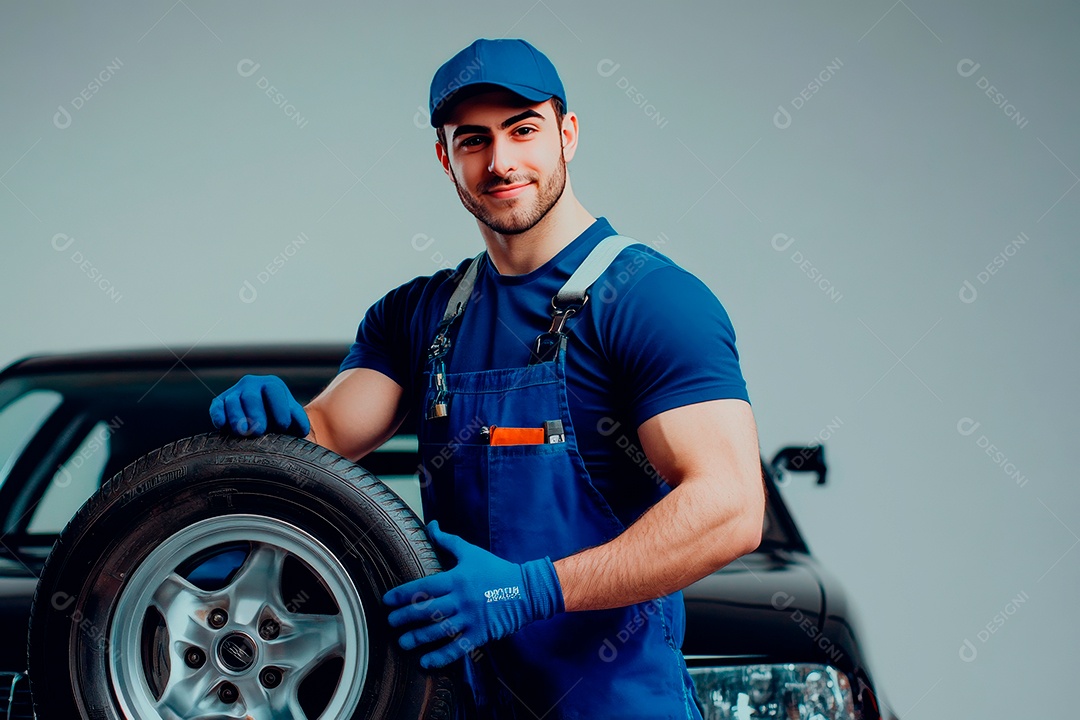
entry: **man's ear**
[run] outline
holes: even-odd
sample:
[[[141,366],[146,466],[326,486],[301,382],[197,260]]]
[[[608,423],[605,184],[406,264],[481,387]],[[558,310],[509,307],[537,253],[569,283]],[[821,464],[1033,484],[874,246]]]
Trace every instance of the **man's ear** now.
[[[453,176],[450,169],[448,152],[444,145],[440,141],[436,141],[435,146],[437,157],[446,175],[453,181]]]
[[[575,154],[579,135],[578,120],[575,112],[567,112],[562,119],[562,127],[560,133],[560,138],[562,145],[563,157],[566,162],[570,162]]]

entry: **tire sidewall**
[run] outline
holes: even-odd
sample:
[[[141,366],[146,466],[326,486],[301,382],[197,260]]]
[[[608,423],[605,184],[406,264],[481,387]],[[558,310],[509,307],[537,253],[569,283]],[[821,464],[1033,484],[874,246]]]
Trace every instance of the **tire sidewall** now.
[[[257,515],[292,524],[321,542],[345,569],[356,588],[367,620],[368,659],[364,687],[359,705],[351,717],[429,717],[431,697],[405,689],[429,682],[412,657],[401,651],[386,622],[381,595],[404,580],[427,574],[417,549],[419,522],[403,529],[394,505],[344,480],[323,463],[310,463],[289,453],[276,454],[252,447],[258,442],[231,440],[211,449],[146,464],[145,472],[125,473],[104,486],[63,532],[42,574],[31,627],[30,676],[39,715],[44,720],[72,717],[123,718],[110,678],[111,655],[120,651],[109,646],[112,615],[128,578],[153,549],[170,536],[203,519],[234,515]],[[385,487],[369,475],[359,485]],[[68,667],[58,667],[57,658],[68,659]]]

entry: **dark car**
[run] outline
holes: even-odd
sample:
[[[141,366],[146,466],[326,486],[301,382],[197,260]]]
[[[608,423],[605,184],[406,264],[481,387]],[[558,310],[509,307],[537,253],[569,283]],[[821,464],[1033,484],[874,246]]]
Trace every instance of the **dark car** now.
[[[371,525],[394,526],[399,544],[367,547],[368,528],[355,536],[359,551],[348,573],[391,585],[397,568],[420,575],[433,570],[409,549],[427,543],[414,515],[368,473],[376,476],[421,517],[416,438],[405,429],[355,466],[304,440],[274,436],[260,441],[214,437],[207,412],[210,400],[246,373],[280,375],[302,403],[315,396],[332,380],[347,349],[338,344],[194,349],[180,357],[165,349],[29,357],[0,372],[0,627],[0,718],[33,718],[30,694],[74,695],[83,717],[347,717],[333,707],[358,707],[359,697],[405,685],[403,670],[390,682],[378,658],[381,622],[371,602],[342,602],[350,582],[314,538],[286,537],[290,508],[282,498],[293,492],[300,506],[335,483],[318,474],[335,473],[356,487],[340,503],[367,502]],[[814,447],[784,449],[762,467],[768,502],[760,548],[686,589],[687,625],[683,650],[697,689],[697,702],[706,720],[747,720],[766,717],[835,720],[891,718],[866,665],[850,609],[839,585],[812,557],[777,489],[779,473],[812,472],[824,484],[823,449]],[[185,501],[173,488],[195,481],[178,462],[194,452],[213,453],[220,469],[242,464],[248,469],[230,474],[230,488],[277,457],[270,473],[307,478],[294,487],[267,493],[266,514],[285,519],[274,525],[243,512],[228,523],[209,524],[164,555],[166,530]],[[413,702],[364,711],[376,716],[438,717],[431,698],[446,700],[453,692],[427,678],[411,679],[428,683]],[[128,565],[98,565],[79,588],[65,586],[81,549],[87,568],[97,555],[136,558]],[[275,564],[276,602],[255,582],[236,590],[259,563]],[[228,505],[248,495],[217,492],[210,476],[193,503]],[[311,660],[291,678],[288,662],[270,662],[274,642]],[[90,580],[120,598],[107,615],[94,607]],[[183,604],[199,622],[179,641],[174,615]],[[273,699],[280,686],[292,694],[269,708],[256,706],[254,693]],[[248,612],[251,632],[224,633],[242,612]],[[131,626],[132,641],[121,647],[121,620]],[[615,637],[598,653],[615,652],[626,638]],[[51,718],[50,702],[35,696],[42,717]],[[322,517],[332,515],[333,498],[323,501]],[[158,576],[144,569],[157,556]],[[34,612],[28,665],[27,633]],[[378,557],[397,552],[401,562]],[[205,675],[212,664],[222,678]],[[359,624],[360,635],[341,629]]]

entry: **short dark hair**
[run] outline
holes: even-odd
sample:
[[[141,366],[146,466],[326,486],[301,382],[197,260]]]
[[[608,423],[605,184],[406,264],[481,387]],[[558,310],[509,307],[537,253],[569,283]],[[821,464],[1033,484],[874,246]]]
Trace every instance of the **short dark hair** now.
[[[561,129],[563,118],[565,114],[565,109],[561,101],[557,97],[553,97],[548,100],[552,105],[554,116],[557,126]],[[444,149],[448,147],[444,127],[442,125],[436,128],[437,139]]]

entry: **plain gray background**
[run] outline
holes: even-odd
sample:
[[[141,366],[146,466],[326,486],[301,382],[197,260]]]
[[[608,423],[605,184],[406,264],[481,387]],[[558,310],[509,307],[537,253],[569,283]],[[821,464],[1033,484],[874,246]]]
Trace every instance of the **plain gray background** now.
[[[796,475],[784,492],[814,551],[850,590],[877,679],[901,718],[1064,716],[1074,710],[1080,506],[1069,450],[1077,424],[1077,245],[1080,157],[1076,134],[1079,7],[1067,2],[698,3],[581,5],[564,0],[511,3],[270,3],[169,0],[145,3],[6,3],[0,11],[0,209],[3,255],[1,363],[34,352],[165,345],[180,355],[195,344],[351,339],[363,310],[389,288],[479,251],[479,232],[436,163],[425,110],[430,77],[439,64],[477,37],[525,36],[553,58],[581,124],[581,144],[570,170],[578,198],[622,232],[654,244],[710,284],[732,317],[765,456],[786,444],[825,440],[833,481],[823,489]]]

